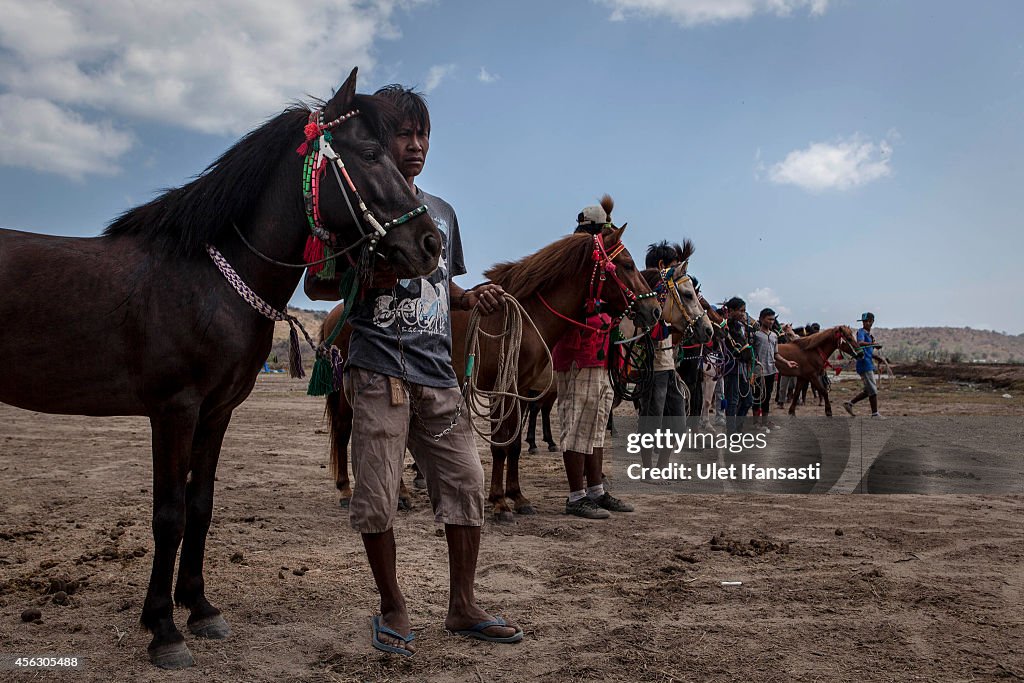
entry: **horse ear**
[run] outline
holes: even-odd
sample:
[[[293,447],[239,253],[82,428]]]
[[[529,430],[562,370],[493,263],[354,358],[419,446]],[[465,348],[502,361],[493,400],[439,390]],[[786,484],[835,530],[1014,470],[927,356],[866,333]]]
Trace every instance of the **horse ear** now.
[[[688,259],[684,261],[683,262],[680,267],[680,273],[685,275],[687,273],[688,263]]]
[[[611,238],[609,244],[612,245],[621,242],[621,237],[623,232],[625,228],[625,223],[622,227],[618,228],[614,228],[611,230],[610,237]]]
[[[324,110],[325,119],[328,121],[332,120],[348,112],[351,103],[355,96],[356,92],[357,71],[359,67],[354,67],[346,80],[327,103]]]

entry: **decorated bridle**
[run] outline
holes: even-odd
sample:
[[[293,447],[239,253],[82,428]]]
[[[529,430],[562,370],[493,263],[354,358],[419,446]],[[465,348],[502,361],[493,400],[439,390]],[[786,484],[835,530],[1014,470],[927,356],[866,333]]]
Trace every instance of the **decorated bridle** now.
[[[693,281],[692,277],[686,273],[687,261],[681,265],[682,275],[677,278],[675,274],[676,268],[674,267],[662,271],[659,286],[655,291],[659,296],[659,301],[663,304],[667,296],[670,292],[674,302],[680,310],[682,316],[687,326],[682,335],[684,339],[692,336],[696,324],[703,318],[708,317],[707,311],[703,311],[701,315],[694,318],[689,315],[678,291],[680,285]],[[699,293],[699,289],[695,286],[695,291]],[[660,292],[657,290],[665,290]]]
[[[390,228],[399,226],[426,212],[426,205],[422,205],[399,217],[381,224],[362,199],[341,157],[332,147],[332,130],[359,114],[359,110],[352,110],[325,124],[323,109],[311,112],[304,130],[305,140],[295,151],[304,157],[302,179],[304,206],[311,234],[307,240],[304,257],[311,273],[326,279],[335,276],[334,259],[346,254],[351,264],[356,265],[349,252],[364,244],[368,260],[373,255],[377,244],[387,233]],[[327,230],[322,224],[319,207],[320,189],[327,164],[331,167],[350,214],[361,234],[360,240],[340,250],[336,235]],[[354,208],[350,195],[355,198],[359,213]]]

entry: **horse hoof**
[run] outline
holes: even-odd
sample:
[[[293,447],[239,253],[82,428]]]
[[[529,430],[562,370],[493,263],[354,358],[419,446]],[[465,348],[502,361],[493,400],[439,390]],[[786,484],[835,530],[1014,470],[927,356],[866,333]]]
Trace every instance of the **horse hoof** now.
[[[522,515],[533,515],[537,514],[536,509],[531,505],[527,504],[517,508],[515,513]]]
[[[418,477],[413,479],[413,486],[417,489],[426,489],[426,485],[424,477]]]
[[[343,509],[349,509],[350,503],[351,498],[341,498],[339,501],[339,506]]]
[[[515,523],[514,516],[512,512],[507,510],[504,510],[499,512],[495,512],[494,515],[495,522],[499,524],[506,525],[510,525]]]
[[[560,450],[557,444],[552,443],[548,445],[548,451],[551,452],[559,452]]]
[[[409,498],[403,498],[401,497],[398,499],[397,510],[406,512],[412,510],[411,502]]]
[[[535,446],[530,446],[527,452],[532,455],[538,453],[538,448],[534,445]]]
[[[196,637],[210,639],[218,640],[227,638],[231,633],[231,629],[222,615],[218,614],[197,620],[188,624],[189,631]]]
[[[191,653],[183,641],[177,643],[162,645],[155,648],[149,649],[149,657],[152,664],[160,668],[171,670],[184,669],[194,665],[195,661]]]

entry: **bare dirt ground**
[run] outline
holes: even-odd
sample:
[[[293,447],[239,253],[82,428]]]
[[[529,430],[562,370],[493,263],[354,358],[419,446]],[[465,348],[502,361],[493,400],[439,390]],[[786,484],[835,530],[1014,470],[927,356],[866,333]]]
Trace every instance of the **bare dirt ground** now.
[[[1024,496],[817,496],[635,495],[638,512],[591,523],[562,515],[565,491],[559,454],[524,455],[524,488],[541,513],[507,528],[487,523],[479,565],[477,593],[482,604],[516,620],[526,630],[526,641],[514,646],[469,642],[444,634],[447,583],[445,539],[437,537],[426,499],[416,491],[415,509],[398,517],[399,565],[420,647],[411,660],[384,655],[371,648],[369,622],[377,601],[358,537],[348,527],[328,475],[321,403],[305,396],[301,381],[265,375],[233,420],[224,445],[206,568],[207,592],[235,629],[229,641],[187,640],[198,666],[173,674],[151,668],[145,654],[149,636],[137,627],[151,560],[149,432],[145,419],[45,416],[0,405],[0,654],[76,655],[85,659],[85,671],[0,674],[0,679],[239,681],[453,680],[458,681],[588,680],[687,681],[937,681],[1020,680],[1024,673]],[[883,386],[882,410],[892,415],[951,414],[1024,415],[1023,399],[983,385],[955,384],[938,378],[910,377]],[[834,384],[836,404],[855,391],[854,381]],[[22,623],[22,610],[40,608],[40,623]],[[62,588],[70,595],[62,606],[46,591]],[[805,406],[800,414],[821,414],[819,407]],[[488,472],[490,453],[480,449]]]

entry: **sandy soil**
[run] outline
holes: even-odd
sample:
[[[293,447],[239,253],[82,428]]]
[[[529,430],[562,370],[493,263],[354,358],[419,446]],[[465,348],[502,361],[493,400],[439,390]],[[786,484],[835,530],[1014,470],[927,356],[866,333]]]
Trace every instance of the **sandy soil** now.
[[[803,680],[899,681],[1020,680],[1024,675],[1024,496],[816,496],[634,495],[639,512],[590,523],[563,515],[564,487],[559,454],[526,455],[524,486],[541,513],[507,528],[487,523],[479,565],[478,594],[483,605],[515,619],[527,631],[524,643],[512,646],[468,642],[446,635],[442,627],[447,591],[446,552],[421,493],[415,492],[416,508],[397,521],[400,575],[412,612],[420,651],[410,660],[382,655],[369,646],[369,619],[377,601],[358,537],[350,531],[325,467],[327,446],[320,401],[306,397],[301,382],[266,375],[236,414],[224,444],[206,571],[208,597],[223,610],[235,633],[221,643],[187,638],[198,666],[172,675],[149,666],[145,650],[149,637],[137,627],[151,560],[149,432],[145,419],[45,416],[0,405],[0,654],[79,655],[87,668],[75,673],[0,674],[1,679],[238,681],[432,680],[437,681],[609,680],[776,681]],[[1024,415],[1024,399],[987,388],[913,376],[883,387],[882,410],[892,414]],[[40,623],[23,623],[19,615],[30,606],[42,610]],[[833,389],[839,402],[856,388],[843,380]],[[62,606],[47,591],[61,588],[72,594]],[[801,414],[821,414],[810,405]]]

